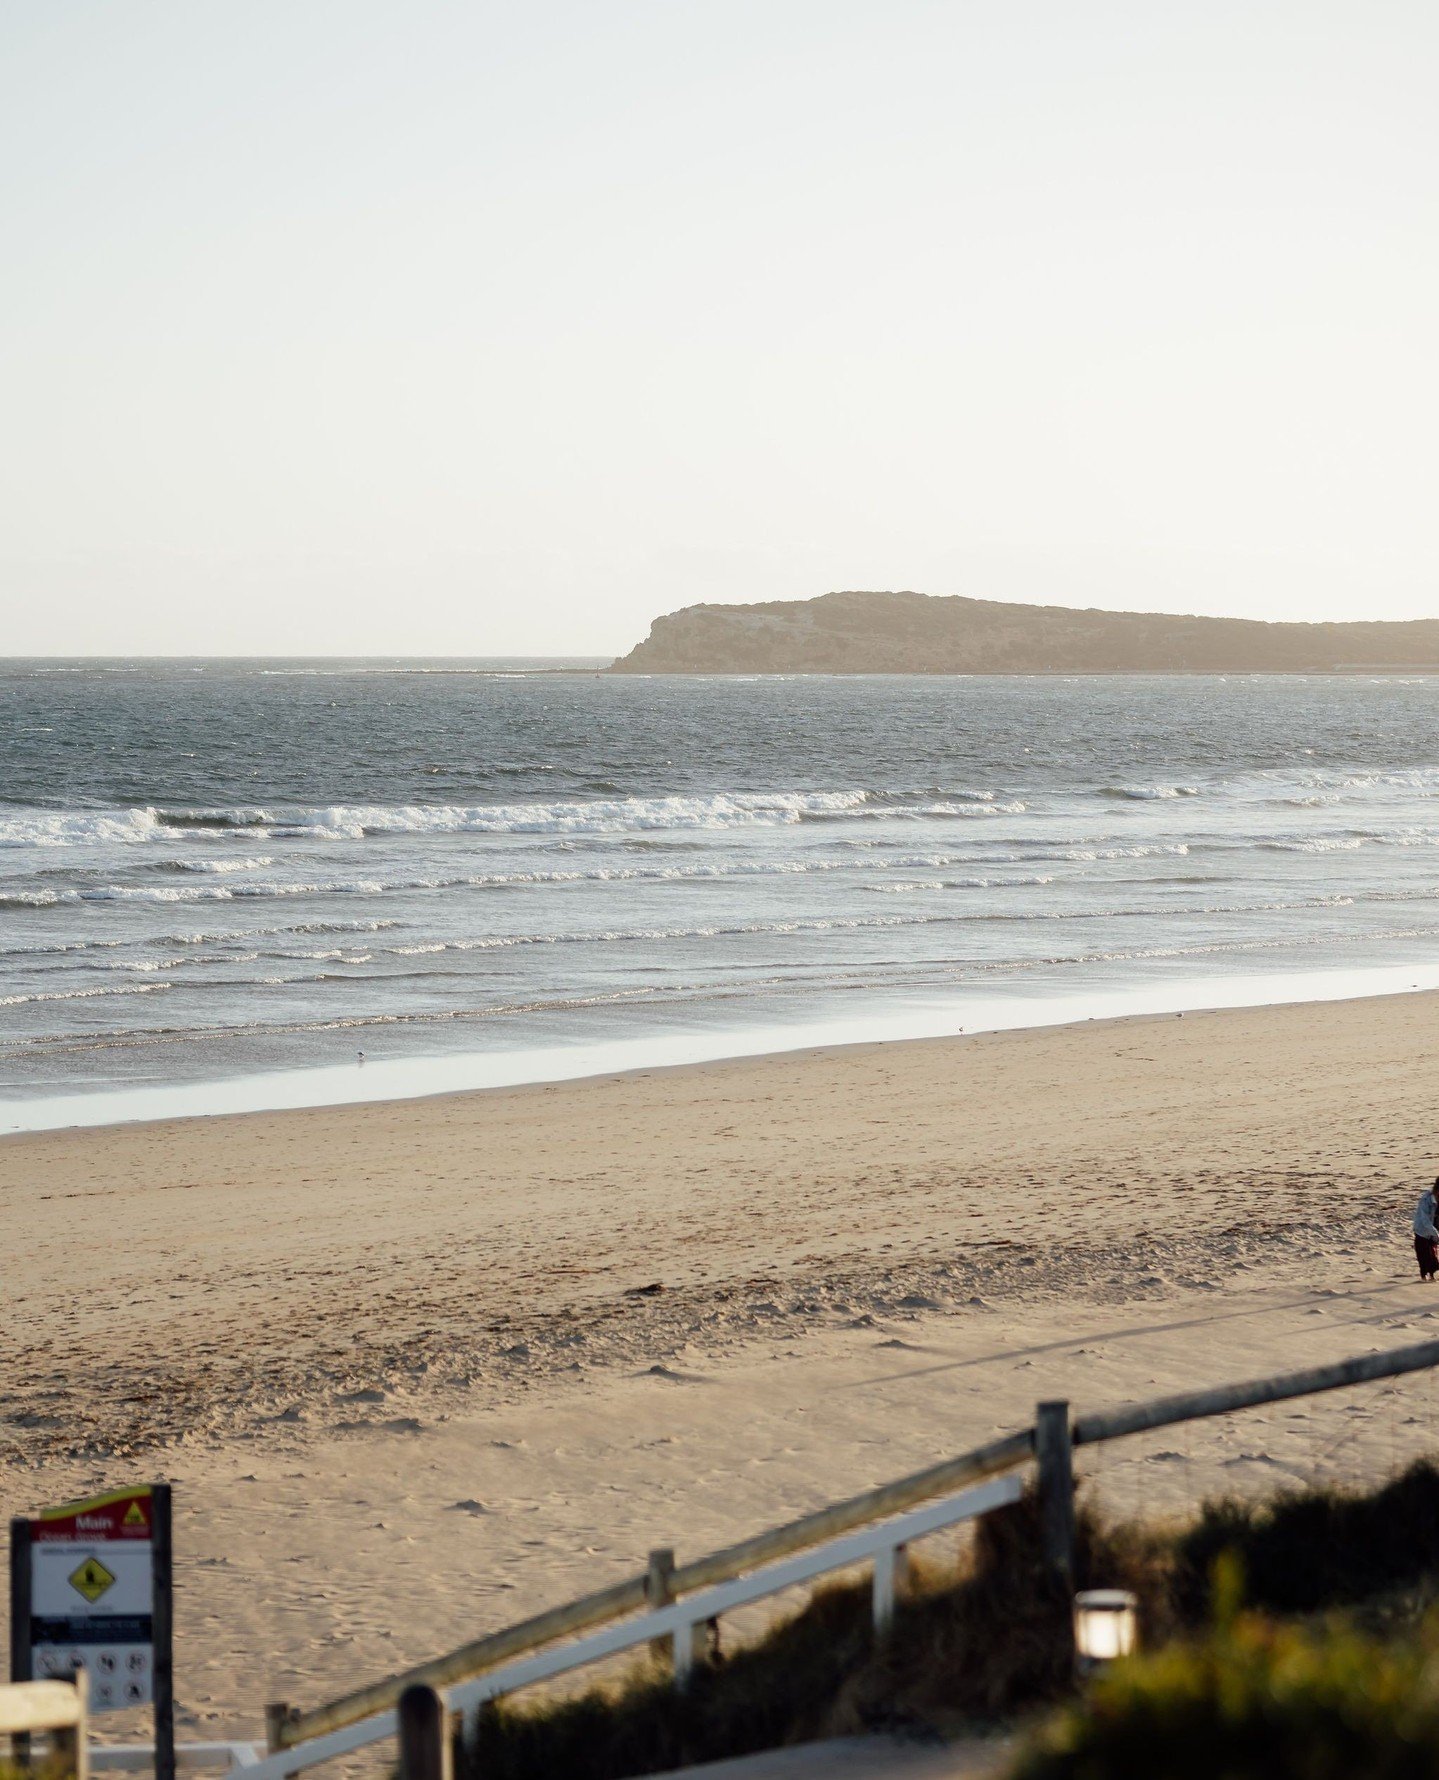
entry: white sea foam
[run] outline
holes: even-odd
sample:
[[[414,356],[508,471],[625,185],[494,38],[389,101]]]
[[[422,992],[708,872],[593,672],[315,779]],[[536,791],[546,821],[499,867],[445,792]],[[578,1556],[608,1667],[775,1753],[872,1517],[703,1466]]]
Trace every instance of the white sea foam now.
[[[385,948],[393,955],[408,956],[420,953],[504,951],[516,947],[611,944],[816,933],[940,924],[953,918],[947,915],[895,915],[889,916],[852,916],[663,927],[618,928],[570,932],[558,931],[479,936],[412,947],[404,946]]]
[[[143,886],[103,885],[64,892],[66,901],[171,904],[188,904],[232,900],[237,892],[227,886]]]
[[[1360,836],[1322,835],[1269,838],[1256,843],[1267,850],[1313,853],[1357,850],[1365,844]]]
[[[841,790],[573,799],[516,803],[376,805],[339,803],[315,808],[280,811],[256,807],[173,809],[149,807],[112,811],[20,811],[0,817],[0,846],[65,847],[151,843],[185,833],[242,832],[254,838],[353,840],[386,835],[593,835],[778,826],[851,817],[983,819],[1025,813],[1025,802],[985,792],[953,792],[914,801],[910,795]],[[169,861],[184,870],[229,872],[252,869],[269,861]]]
[[[1199,786],[1185,784],[1162,784],[1158,785],[1116,785],[1102,788],[1101,795],[1111,797],[1139,801],[1171,800],[1183,797],[1196,797],[1202,794]]]
[[[275,865],[273,856],[261,855],[234,859],[177,859],[164,861],[167,868],[193,873],[225,875],[262,869]]]
[[[1072,862],[1088,862],[1129,858],[1142,858],[1160,856],[1182,856],[1190,853],[1190,844],[1184,842],[1125,845],[1065,848],[1059,856]]]
[[[153,808],[117,811],[26,811],[0,816],[0,846],[62,847],[120,843],[129,844],[153,840],[161,831],[160,819]]]
[[[120,903],[182,905],[273,898],[291,898],[324,895],[380,895],[391,889],[425,887],[412,884],[389,884],[377,879],[340,879],[327,881],[263,881],[210,885],[104,885],[55,891],[51,890],[0,892],[0,906],[9,900],[19,905],[41,907],[64,903]]]
[[[944,869],[967,861],[969,854],[941,852],[854,858],[781,858],[656,865],[602,865],[584,869],[543,869],[527,872],[286,880],[246,878],[236,883],[185,885],[95,885],[59,890],[45,888],[0,890],[0,902],[39,908],[65,903],[113,903],[183,905],[320,896],[368,896],[463,889],[499,890],[607,883],[665,884],[717,882],[732,878],[827,876],[837,873]],[[256,859],[235,863],[234,871],[258,869],[273,861]]]
[[[0,996],[0,1006],[17,1006],[25,1004],[94,999],[107,997],[140,995],[167,990],[172,986],[168,983],[146,983],[130,985],[82,988]]]
[[[597,834],[655,830],[715,829],[797,823],[808,817],[842,814],[862,807],[868,794],[861,790],[852,791],[570,800],[516,804],[376,806],[334,805],[275,826],[278,834],[355,839],[374,834]]]

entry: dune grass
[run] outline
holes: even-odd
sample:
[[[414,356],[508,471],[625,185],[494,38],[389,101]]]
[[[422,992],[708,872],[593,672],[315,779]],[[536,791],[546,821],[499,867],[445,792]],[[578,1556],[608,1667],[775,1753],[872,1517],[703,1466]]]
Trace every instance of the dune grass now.
[[[1422,1459],[1373,1492],[1320,1487],[1286,1492],[1258,1504],[1208,1503],[1177,1543],[1175,1583],[1176,1606],[1182,1619],[1193,1625],[1210,1613],[1210,1579],[1220,1553],[1234,1552],[1243,1570],[1247,1604],[1278,1614],[1304,1614],[1332,1606],[1359,1603],[1439,1572],[1439,1468]]]
[[[558,1773],[580,1780],[613,1780],[822,1737],[886,1728],[937,1737],[995,1724],[1071,1693],[1067,1594],[1056,1594],[1041,1570],[1037,1504],[1032,1496],[979,1522],[972,1548],[961,1566],[920,1565],[889,1637],[873,1638],[868,1583],[846,1583],[819,1590],[804,1608],[759,1639],[698,1670],[686,1694],[675,1693],[663,1663],[643,1662],[617,1681],[569,1698],[523,1695],[484,1713],[474,1745],[456,1750],[461,1780],[529,1780]],[[1425,1585],[1439,1575],[1439,1469],[1424,1461],[1369,1494],[1322,1487],[1291,1492],[1257,1505],[1211,1502],[1190,1525],[1177,1529],[1110,1520],[1082,1502],[1077,1517],[1076,1586],[1129,1587],[1140,1599],[1144,1643],[1153,1650],[1179,1643],[1212,1616],[1215,1562],[1222,1552],[1234,1553],[1251,1607],[1284,1616],[1389,1603],[1380,1618],[1389,1632],[1409,1628],[1414,1614],[1394,1609],[1397,1590],[1427,1605]]]

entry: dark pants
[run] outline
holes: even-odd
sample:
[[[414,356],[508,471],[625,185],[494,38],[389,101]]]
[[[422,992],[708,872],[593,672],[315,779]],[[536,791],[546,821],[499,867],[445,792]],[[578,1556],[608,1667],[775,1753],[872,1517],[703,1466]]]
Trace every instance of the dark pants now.
[[[1414,1241],[1421,1279],[1429,1279],[1439,1273],[1439,1244],[1433,1239],[1416,1235]]]

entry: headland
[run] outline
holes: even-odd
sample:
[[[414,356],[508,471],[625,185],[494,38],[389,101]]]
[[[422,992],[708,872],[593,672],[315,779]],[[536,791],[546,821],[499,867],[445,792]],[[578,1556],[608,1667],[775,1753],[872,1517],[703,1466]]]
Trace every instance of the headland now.
[[[804,600],[690,606],[655,620],[647,638],[613,664],[614,673],[789,674],[958,674],[1439,672],[1439,619],[1333,623],[1268,622],[1250,619],[1070,608],[898,591],[842,591]]]

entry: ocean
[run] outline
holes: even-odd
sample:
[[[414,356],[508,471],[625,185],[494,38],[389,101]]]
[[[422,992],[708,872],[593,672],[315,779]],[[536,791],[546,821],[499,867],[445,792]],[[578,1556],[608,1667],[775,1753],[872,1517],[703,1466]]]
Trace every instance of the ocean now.
[[[406,1092],[459,1079],[427,1067],[504,1058],[507,1080],[555,1074],[554,1058],[625,1057],[651,1062],[753,1049],[830,1031],[954,1030],[1008,1006],[1015,1022],[1142,991],[1153,1005],[1202,1005],[1208,984],[1285,981],[1299,1000],[1313,972],[1439,967],[1439,677],[606,678],[589,662],[208,661],[0,662],[0,1126],[94,1118],[101,1094],[145,1088],[147,1110],[246,1103],[184,1099],[182,1090],[263,1080],[252,1105],[381,1092],[387,1062],[411,1065]]]

